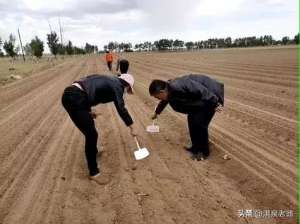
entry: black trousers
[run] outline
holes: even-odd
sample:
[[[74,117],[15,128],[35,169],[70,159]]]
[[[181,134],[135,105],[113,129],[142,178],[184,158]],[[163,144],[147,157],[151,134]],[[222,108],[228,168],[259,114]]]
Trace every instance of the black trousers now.
[[[79,130],[84,134],[85,138],[85,153],[90,176],[92,176],[100,172],[98,168],[96,157],[98,152],[97,145],[98,134],[95,125],[94,121],[90,113],[92,109],[88,105],[88,101],[86,93],[82,91],[78,88],[74,86],[71,86],[66,88],[63,94],[62,99],[62,103],[64,107],[68,113],[70,117]]]
[[[119,69],[120,65],[120,60],[119,59],[117,60],[116,71],[120,70]]]
[[[112,71],[112,62],[107,62],[107,65],[110,71]]]
[[[205,108],[205,109],[193,112],[188,114],[187,119],[188,117],[188,124],[192,146],[192,152],[195,153],[202,152],[204,156],[209,156],[210,151],[209,150],[209,139],[208,128],[209,124],[213,117],[215,112],[215,108],[209,107]]]

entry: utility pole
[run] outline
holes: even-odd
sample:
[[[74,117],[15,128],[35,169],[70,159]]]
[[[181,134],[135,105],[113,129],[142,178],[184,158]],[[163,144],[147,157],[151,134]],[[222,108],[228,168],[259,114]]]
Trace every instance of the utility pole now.
[[[25,59],[24,52],[22,44],[21,37],[19,30],[19,27],[18,29],[18,33],[21,47],[23,58],[23,59],[25,63]]]
[[[59,18],[59,23],[60,31],[61,45],[63,46],[62,32],[61,24],[60,17]]]
[[[62,34],[62,30],[60,18],[59,16],[59,21],[60,33],[61,43],[61,47],[64,51],[63,41]],[[65,51],[62,53],[65,54]],[[64,57],[65,56],[61,57],[64,58]]]

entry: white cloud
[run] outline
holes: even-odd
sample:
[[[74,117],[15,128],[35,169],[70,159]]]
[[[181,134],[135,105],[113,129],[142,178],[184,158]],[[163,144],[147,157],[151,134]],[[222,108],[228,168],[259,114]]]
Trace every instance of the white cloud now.
[[[231,13],[233,13],[239,10],[241,7],[244,0],[232,0],[228,1],[218,0],[211,1],[213,0],[202,0],[198,6],[196,8],[196,16],[222,16],[227,15]]]
[[[64,3],[72,2],[69,0],[67,0],[61,3],[61,1],[55,0],[51,0],[51,3],[47,1],[35,0],[24,0],[24,5],[25,3],[26,8],[34,11],[43,10],[59,10],[57,11],[63,10],[63,8],[67,5]]]
[[[297,1],[291,0],[232,0],[228,1],[214,0],[138,0],[51,0],[51,4],[41,0],[0,0],[0,35],[1,39],[7,39],[10,33],[16,34],[19,27],[24,41],[28,42],[37,34],[46,44],[46,35],[49,31],[49,22],[53,30],[59,33],[58,18],[60,17],[63,30],[64,41],[71,40],[75,45],[82,46],[87,42],[98,45],[100,48],[109,41],[129,41],[134,43],[147,40],[152,41],[162,38],[169,38],[195,41],[215,37],[225,37],[230,36],[234,38],[243,36],[271,34],[277,39],[286,35],[293,37],[298,31],[299,26]]]

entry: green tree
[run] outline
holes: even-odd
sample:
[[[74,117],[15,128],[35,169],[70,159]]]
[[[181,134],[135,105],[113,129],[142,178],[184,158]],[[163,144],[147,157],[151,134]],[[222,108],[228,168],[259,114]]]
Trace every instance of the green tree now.
[[[125,43],[121,42],[118,47],[119,52],[120,51],[123,51],[124,49],[124,47]]]
[[[159,49],[159,42],[158,41],[154,41],[153,46],[153,48],[158,49]]]
[[[1,48],[2,48],[3,43],[1,37],[0,38],[0,57],[3,57],[4,55]]]
[[[124,51],[126,52],[131,51],[132,45],[131,43],[125,43],[124,46]]]
[[[95,52],[95,46],[88,43],[86,43],[85,48],[86,53],[90,54]]]
[[[264,46],[264,41],[262,36],[260,36],[257,40],[257,46]]]
[[[300,33],[296,34],[294,38],[294,42],[297,44],[299,44],[299,39]]]
[[[36,35],[35,39],[32,39],[30,43],[31,50],[33,55],[37,57],[37,58],[41,58],[43,54],[44,49],[44,45],[43,41],[41,41]]]
[[[134,49],[135,49],[140,51],[139,46],[139,44],[135,44]]]
[[[173,50],[173,47],[174,41],[175,40],[171,39],[169,41],[169,49]]]
[[[58,46],[58,54],[61,55],[65,55],[66,51],[66,48],[63,44],[59,43]]]
[[[232,41],[231,37],[227,37],[225,40],[225,46],[227,47],[231,47],[232,43]]]
[[[200,41],[196,41],[194,44],[194,45],[196,49],[200,49],[202,46],[202,45]]]
[[[286,36],[282,38],[282,43],[283,45],[287,45],[288,44],[290,40],[288,36]]]
[[[217,39],[217,44],[218,48],[225,48],[226,47],[226,43],[224,38],[219,38],[221,39]]]
[[[248,47],[251,46],[249,47],[256,46],[257,46],[257,41],[255,36],[251,36],[253,37],[249,37],[243,38],[243,42],[244,41],[246,47]]]
[[[182,48],[184,46],[184,42],[182,40],[176,39],[173,43],[173,47],[176,49]]]
[[[209,48],[217,48],[217,39],[211,38],[209,40],[208,38]]]
[[[57,53],[58,55],[59,47],[58,40],[59,40],[57,35],[56,32],[52,32],[49,34],[47,34],[47,43],[51,52],[55,57],[56,58]]]
[[[119,49],[119,43],[118,42],[114,42],[114,49],[112,50],[116,50]]]
[[[73,45],[71,41],[68,41],[68,43],[66,47],[65,46],[66,52],[69,56],[70,55],[74,54],[74,50]]]
[[[145,43],[144,41],[144,46],[147,51],[150,51],[151,49],[152,43],[148,41],[146,41]]]
[[[263,37],[264,45],[272,45],[274,40],[273,41],[273,37],[270,35],[266,35]]]
[[[157,48],[160,50],[167,50],[171,48],[171,44],[172,44],[170,40],[166,39],[160,39],[157,43],[156,41]]]
[[[117,48],[116,47],[115,42],[109,42],[107,46],[109,50],[113,50]]]
[[[16,38],[12,35],[14,34],[10,34],[9,39],[8,41],[5,41],[3,47],[6,52],[9,56],[13,58],[17,55],[18,49],[15,45]]]
[[[76,47],[75,45],[74,50],[74,54],[86,54],[85,50],[82,48]]]
[[[245,43],[243,39],[242,38],[238,38],[234,40],[234,46],[237,47],[244,47],[245,45]]]
[[[188,42],[186,42],[185,45],[188,50],[192,49],[194,47],[194,43],[190,41]]]

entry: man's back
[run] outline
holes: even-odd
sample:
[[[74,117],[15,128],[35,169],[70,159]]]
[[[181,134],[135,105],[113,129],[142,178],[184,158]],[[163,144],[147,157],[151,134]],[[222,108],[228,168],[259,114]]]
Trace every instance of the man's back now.
[[[224,87],[223,83],[221,83],[213,79],[208,76],[199,74],[189,74],[191,75],[187,75],[176,78],[172,80],[170,80],[170,84],[175,90],[181,92],[179,93],[187,92],[191,93],[195,92],[200,91],[202,96],[205,97],[206,93],[205,89],[206,89],[210,92],[218,97],[218,102],[223,105],[224,103]]]
[[[106,57],[105,57],[107,62],[112,62],[113,60],[113,55],[110,51],[109,53],[106,53]]]
[[[125,106],[123,98],[124,90],[124,81],[117,77],[94,74],[83,78],[77,81],[83,88],[86,93],[87,93],[88,99],[90,106],[94,106],[98,104],[103,103],[114,102],[116,108],[120,116],[123,120],[127,126],[131,125],[133,122]]]
[[[120,80],[116,77],[107,76],[103,75],[94,74],[83,78],[78,81],[82,86],[86,92],[87,93],[90,105],[93,106],[100,103],[104,103],[111,102],[116,100],[116,97],[123,96],[124,88]]]

